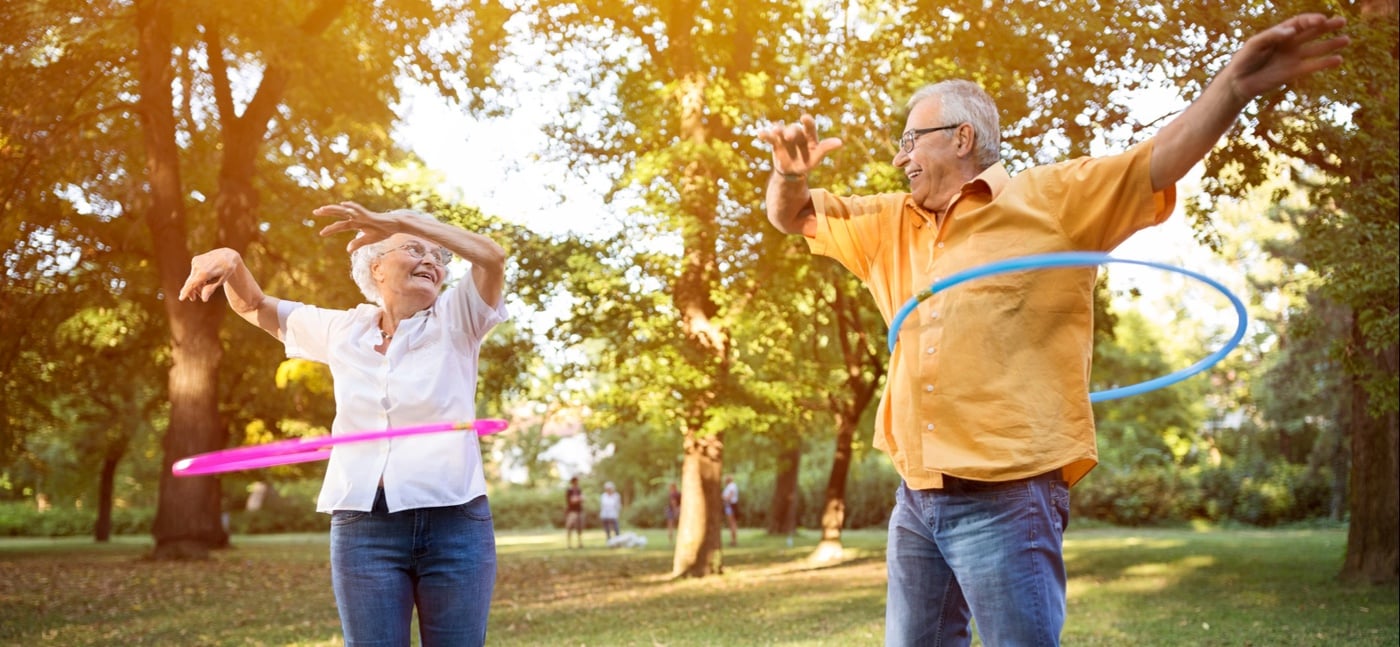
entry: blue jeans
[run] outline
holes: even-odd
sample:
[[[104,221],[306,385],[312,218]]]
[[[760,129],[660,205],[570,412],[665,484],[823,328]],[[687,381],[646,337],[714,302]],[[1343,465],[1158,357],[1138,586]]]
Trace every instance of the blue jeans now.
[[[1063,531],[1069,523],[1069,489],[1058,472],[1008,483],[983,483],[947,478],[943,490],[913,490],[901,483],[889,524],[887,553],[888,595],[886,614],[886,646],[965,646],[971,643],[969,620],[974,619],[983,643],[989,646],[1057,646],[1065,618],[1066,576],[1062,552]]]
[[[332,514],[330,540],[332,582],[347,647],[407,647],[410,643],[411,617],[417,604],[421,642],[424,647],[484,644],[496,569],[495,540],[489,504],[485,495],[458,506],[414,509],[389,514],[381,488],[371,512],[337,511]]]
[[[614,536],[620,534],[619,529],[619,523],[618,519],[601,518],[601,524],[605,532],[605,539],[610,539]]]

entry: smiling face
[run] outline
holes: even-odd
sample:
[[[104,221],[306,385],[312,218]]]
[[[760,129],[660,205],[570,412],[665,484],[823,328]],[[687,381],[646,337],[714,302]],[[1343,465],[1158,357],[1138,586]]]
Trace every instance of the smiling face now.
[[[436,251],[440,246],[428,240],[408,234],[395,234],[384,241],[380,255],[371,262],[371,274],[386,308],[395,309],[403,305],[410,313],[429,307],[437,297],[447,274],[446,268],[440,260]]]
[[[894,165],[902,169],[909,180],[911,193],[918,204],[931,211],[940,212],[965,183],[973,179],[980,172],[973,158],[974,130],[970,124],[944,121],[941,97],[931,96],[920,101],[913,106],[906,121],[904,132],[948,126],[957,127],[916,136],[909,151],[899,150],[893,161]]]

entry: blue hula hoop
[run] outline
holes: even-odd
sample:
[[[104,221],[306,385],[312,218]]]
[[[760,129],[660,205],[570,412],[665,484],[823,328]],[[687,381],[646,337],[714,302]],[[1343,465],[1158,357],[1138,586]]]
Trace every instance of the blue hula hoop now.
[[[1172,373],[1136,384],[1091,393],[1089,399],[1093,403],[1137,395],[1182,381],[1213,366],[1236,348],[1245,335],[1248,317],[1244,303],[1223,284],[1205,275],[1173,265],[1143,260],[1116,258],[1103,253],[1087,252],[1060,252],[1018,257],[990,263],[959,272],[935,282],[927,289],[916,294],[899,310],[891,321],[888,337],[888,350],[894,351],[902,324],[921,302],[936,293],[975,279],[1035,269],[1095,266],[1108,263],[1121,263],[1145,266],[1183,274],[1213,287],[1230,301],[1238,317],[1238,324],[1232,337],[1219,349],[1192,365]]]

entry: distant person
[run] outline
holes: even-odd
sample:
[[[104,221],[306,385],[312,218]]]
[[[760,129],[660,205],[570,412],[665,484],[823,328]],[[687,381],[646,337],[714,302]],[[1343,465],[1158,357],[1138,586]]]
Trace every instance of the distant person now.
[[[722,491],[723,511],[731,536],[731,546],[737,546],[737,519],[739,499],[739,490],[732,475],[725,478],[725,485]]]
[[[505,253],[493,240],[415,211],[373,212],[353,202],[318,207],[313,214],[333,219],[319,234],[357,233],[347,246],[352,277],[368,302],[346,310],[307,305],[266,296],[237,251],[222,247],[193,257],[180,300],[208,301],[221,286],[232,311],[284,343],[286,355],[327,364],[334,380],[335,415],[331,431],[335,437],[398,426],[474,419],[479,347],[488,331],[506,318],[503,296]],[[316,509],[330,515],[330,576],[346,645],[409,645],[415,606],[423,645],[483,645],[497,568],[494,532],[477,434],[453,433],[343,444],[331,450]],[[443,290],[454,254],[471,263],[467,275]]]
[[[605,541],[610,539],[619,533],[619,521],[622,505],[620,494],[615,489],[614,483],[610,481],[604,484],[604,492],[601,494],[599,512],[601,524],[605,532]]]
[[[681,501],[681,491],[674,482],[669,485],[669,490],[665,512],[668,535],[668,541],[673,543],[674,539],[675,529],[678,521]]]
[[[570,480],[570,485],[566,492],[566,514],[565,518],[566,544],[568,548],[573,548],[572,539],[576,533],[579,548],[583,548],[582,534],[584,522],[583,515],[583,498],[578,478],[573,476]]]

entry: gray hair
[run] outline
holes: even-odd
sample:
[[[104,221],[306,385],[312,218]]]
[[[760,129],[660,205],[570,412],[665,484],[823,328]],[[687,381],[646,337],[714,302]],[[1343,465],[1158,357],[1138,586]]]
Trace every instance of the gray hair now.
[[[377,305],[383,306],[382,297],[374,280],[371,268],[373,261],[388,250],[388,238],[380,241],[360,247],[351,253],[351,276],[357,286],[368,301]],[[411,210],[401,210],[400,213],[407,214],[436,221],[434,217],[422,212]]]
[[[973,156],[980,169],[988,168],[1000,160],[999,114],[994,100],[981,86],[971,81],[954,79],[940,82],[925,86],[916,91],[905,106],[911,109],[920,102],[932,98],[940,98],[943,118],[946,124],[965,123],[972,125],[976,136],[976,149]]]

